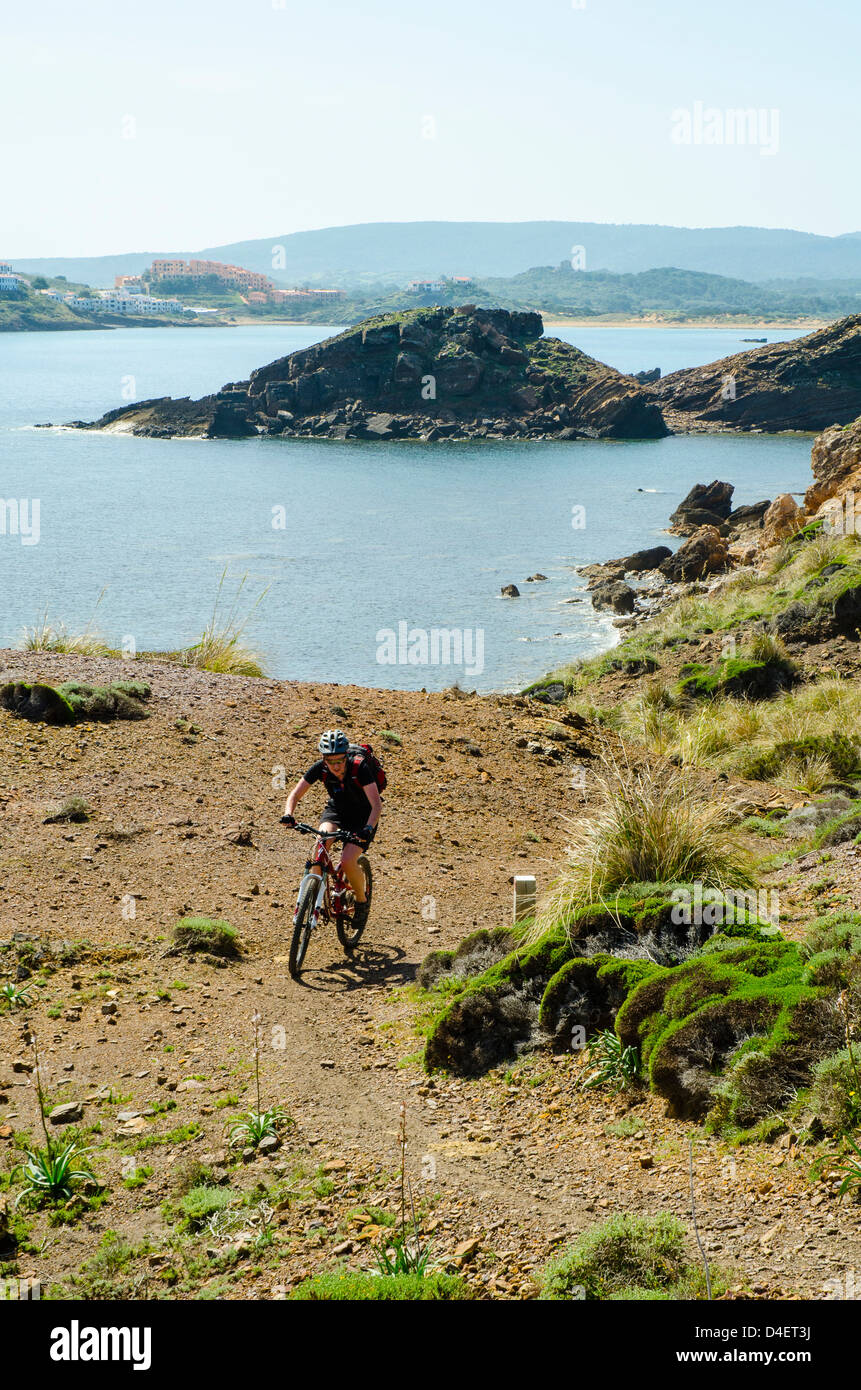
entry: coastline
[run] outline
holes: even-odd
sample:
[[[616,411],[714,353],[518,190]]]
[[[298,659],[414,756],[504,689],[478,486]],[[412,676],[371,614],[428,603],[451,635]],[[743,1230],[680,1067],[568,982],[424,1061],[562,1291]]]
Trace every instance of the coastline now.
[[[712,318],[693,321],[689,319],[657,319],[653,320],[633,319],[623,317],[601,316],[582,318],[557,317],[552,318],[544,317],[545,329],[553,327],[611,327],[629,329],[679,328],[713,330],[733,328],[773,332],[787,329],[804,328],[812,332],[835,321],[831,319],[813,318],[795,319],[777,322],[739,322],[732,319]]]

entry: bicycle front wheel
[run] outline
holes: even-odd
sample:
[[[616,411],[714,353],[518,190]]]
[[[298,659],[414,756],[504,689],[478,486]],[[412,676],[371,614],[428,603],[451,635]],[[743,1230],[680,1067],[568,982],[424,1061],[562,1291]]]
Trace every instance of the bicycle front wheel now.
[[[309,875],[301,887],[296,911],[287,967],[292,978],[298,978],[307,951],[312,929],[312,916],[319,888],[319,877]]]

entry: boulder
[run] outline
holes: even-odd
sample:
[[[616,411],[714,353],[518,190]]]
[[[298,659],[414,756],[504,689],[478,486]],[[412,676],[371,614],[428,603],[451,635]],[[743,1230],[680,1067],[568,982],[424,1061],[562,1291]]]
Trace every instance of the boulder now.
[[[678,550],[659,565],[660,572],[671,582],[676,582],[696,580],[728,568],[731,563],[727,542],[714,526],[705,526],[698,529]]]
[[[639,573],[656,569],[660,566],[663,561],[673,555],[669,546],[661,545],[638,551],[621,559],[617,562],[624,572]]]
[[[857,506],[852,508],[861,516],[861,416],[845,426],[835,425],[827,429],[814,440],[811,456],[811,465],[815,482],[806,490],[805,507],[808,515],[821,514],[835,515],[834,509],[824,506],[830,499],[842,499],[850,492],[859,498]]]
[[[609,608],[620,614],[633,613],[635,604],[635,591],[621,579],[606,581],[592,589],[591,596],[593,606],[597,609],[605,609]]]
[[[674,534],[689,535],[701,524],[718,525],[729,518],[732,510],[731,502],[734,485],[716,480],[709,484],[696,484],[670,516],[670,529]],[[706,514],[703,520],[702,513]]]
[[[741,506],[732,511],[724,524],[731,531],[743,527],[754,526],[762,528],[764,517],[772,504],[770,498],[757,503]]]
[[[780,494],[770,505],[764,514],[762,524],[762,533],[759,539],[760,548],[765,549],[794,534],[804,523],[804,513],[790,494]]]
[[[520,596],[520,592],[516,585],[512,584],[508,584],[502,587],[501,592],[502,596],[511,598]]]

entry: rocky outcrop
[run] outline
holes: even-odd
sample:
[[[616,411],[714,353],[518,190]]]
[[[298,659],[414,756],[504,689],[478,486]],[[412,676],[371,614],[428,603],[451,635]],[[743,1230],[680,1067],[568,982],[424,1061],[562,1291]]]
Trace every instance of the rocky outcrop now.
[[[647,389],[663,408],[666,421],[674,431],[727,429],[775,431],[788,430],[820,430],[834,424],[845,424],[861,415],[861,315],[853,315],[794,341],[770,344],[700,367],[675,371]]]
[[[670,533],[688,537],[701,526],[708,525],[719,527],[730,517],[732,509],[731,499],[734,491],[732,484],[716,480],[709,484],[696,484],[670,516]]]
[[[672,583],[695,580],[726,569],[732,563],[727,543],[716,527],[708,525],[701,527],[673,554],[660,564],[660,572]]]
[[[759,546],[763,550],[795,534],[805,522],[805,513],[790,494],[780,494],[769,506],[763,517],[761,534],[759,538]]]
[[[300,350],[256,370],[247,382],[228,383],[220,392],[199,401],[163,399],[137,403],[109,413],[90,427],[155,436],[239,437],[257,433],[380,440],[411,438],[655,438],[668,433],[659,407],[632,377],[626,376],[557,339],[543,337],[543,322],[537,313],[471,307],[427,308],[372,318],[328,340]]]
[[[594,607],[599,610],[609,608],[619,614],[628,614],[633,612],[635,605],[635,591],[621,579],[609,579],[594,586],[591,591],[591,600]]]
[[[810,517],[821,511],[836,515],[835,508],[822,505],[834,499],[843,499],[850,492],[859,498],[859,513],[861,513],[861,416],[845,426],[834,425],[818,436],[813,445],[811,459],[814,482],[805,493],[805,508]]]

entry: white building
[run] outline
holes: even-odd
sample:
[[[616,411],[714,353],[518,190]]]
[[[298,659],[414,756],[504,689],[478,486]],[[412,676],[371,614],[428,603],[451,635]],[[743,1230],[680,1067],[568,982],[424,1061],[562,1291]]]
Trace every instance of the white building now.
[[[0,293],[17,293],[29,289],[29,281],[24,277],[13,271],[9,263],[0,262]]]
[[[122,290],[103,290],[95,297],[88,297],[69,294],[64,297],[64,301],[71,309],[90,313],[119,314],[180,314],[184,308],[178,299],[161,299],[143,294],[130,294]]]

